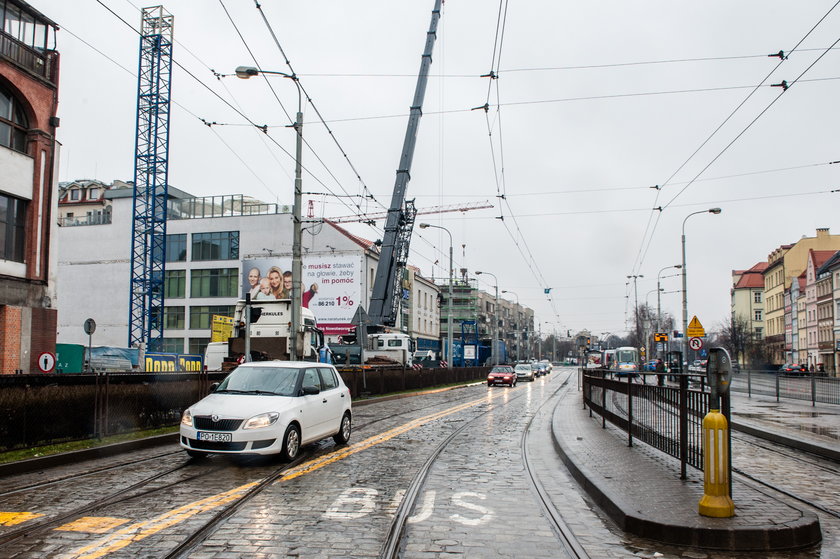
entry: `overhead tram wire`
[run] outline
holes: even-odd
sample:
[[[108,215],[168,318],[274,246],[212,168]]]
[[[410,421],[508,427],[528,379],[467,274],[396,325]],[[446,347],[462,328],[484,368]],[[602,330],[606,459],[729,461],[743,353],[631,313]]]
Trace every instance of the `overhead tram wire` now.
[[[336,136],[323,117],[320,111],[310,97],[303,84],[298,79],[298,83],[306,96],[309,103],[312,107],[322,124],[326,129],[330,137],[336,145],[347,163],[361,185],[364,198],[371,200],[384,209],[388,208],[376,199],[363,179]],[[255,7],[259,11],[264,23],[282,56],[286,65],[290,70],[292,75],[296,75],[293,67],[290,61],[286,55],[275,33],[258,0],[254,0]],[[359,205],[358,210],[364,212]]]
[[[134,78],[137,79],[137,74],[124,66],[104,52],[99,49],[83,38],[69,29],[67,26],[62,24],[61,29],[127,73]],[[222,139],[220,135],[216,134],[221,143],[225,146],[266,189],[272,195],[277,196],[271,189],[254,170],[233,148]],[[197,115],[184,105],[176,100],[171,100],[172,103],[188,114],[209,127],[207,121]]]
[[[513,212],[509,213],[519,235],[519,240],[513,233],[504,218],[503,205],[510,207],[506,199],[506,189],[504,161],[504,144],[502,131],[500,89],[498,81],[501,58],[506,23],[508,0],[500,0],[495,33],[490,72],[480,77],[490,78],[484,107],[477,107],[484,110],[490,145],[497,195],[500,200],[500,214],[499,218],[514,244],[523,256],[526,263],[534,277],[544,290],[555,314],[559,320],[558,314],[550,295],[550,289],[546,289],[547,283],[530,249]],[[491,122],[489,115],[490,99],[495,83],[496,102],[495,123]],[[498,124],[498,144],[499,160],[496,159],[496,148],[493,139],[493,130]]]
[[[786,54],[780,50],[778,54],[769,56],[779,56],[779,61],[771,71],[712,133],[669,178],[662,186],[664,187],[711,139],[721,128],[768,79],[775,71],[813,32],[832,12],[840,4],[838,0]],[[658,211],[660,215],[664,209],[670,206],[676,198],[688,188],[738,139],[776,102],[787,89],[786,86],[779,95],[753,120],[708,164],[672,198],[664,206],[660,206]],[[634,268],[634,272],[640,270],[652,242],[656,227],[652,229],[645,245],[645,236],[643,236],[642,243]],[[830,46],[794,81],[799,80],[810,68],[836,45],[837,41]],[[661,188],[658,189],[653,211],[657,211],[657,205]]]
[[[194,74],[173,57],[173,64],[177,66],[189,76],[240,116],[247,122],[256,129],[263,130],[264,128],[256,123],[242,111],[220,95],[206,84]],[[139,35],[139,31],[123,18],[100,0],[95,0],[103,7],[135,33]],[[302,168],[320,185],[330,192],[332,191],[323,181],[310,171],[307,167],[302,165]],[[294,155],[287,150],[274,138],[266,134],[271,141],[277,147],[284,153],[292,159],[294,159]],[[349,211],[355,211],[353,207],[346,205]],[[197,117],[205,124],[208,124],[206,120]]]
[[[383,209],[388,210],[371,192],[350,159],[348,155],[329,126],[305,88],[302,82],[298,79],[297,81],[305,95],[308,102],[315,111],[320,121],[325,128],[361,184],[363,188],[363,192],[361,198],[364,200],[371,200],[377,204]],[[259,12],[274,42],[284,59],[285,64],[290,70],[292,75],[297,76],[294,69],[261,6],[257,0],[254,0],[255,6]],[[433,243],[418,233],[418,237],[441,254],[443,256],[443,252]],[[362,209],[360,205],[356,205],[357,209],[356,215],[363,218],[366,214],[366,211]],[[349,195],[343,187],[342,190]],[[367,222],[372,227],[376,228],[368,222]]]

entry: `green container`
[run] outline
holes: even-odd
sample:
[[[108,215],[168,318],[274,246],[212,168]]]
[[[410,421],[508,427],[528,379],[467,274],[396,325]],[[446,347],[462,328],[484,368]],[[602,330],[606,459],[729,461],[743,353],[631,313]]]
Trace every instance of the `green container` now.
[[[55,373],[80,373],[84,372],[84,359],[86,350],[85,346],[78,344],[62,344],[56,344],[56,360]]]

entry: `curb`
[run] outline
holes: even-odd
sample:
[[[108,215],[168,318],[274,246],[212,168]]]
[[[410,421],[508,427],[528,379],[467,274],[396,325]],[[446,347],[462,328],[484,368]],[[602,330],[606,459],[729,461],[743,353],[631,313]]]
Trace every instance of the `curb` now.
[[[732,551],[778,551],[804,548],[819,543],[822,538],[818,516],[803,512],[798,520],[770,526],[752,526],[717,528],[669,524],[646,517],[635,507],[628,504],[623,496],[604,484],[600,485],[595,481],[600,477],[575,460],[575,453],[564,445],[558,432],[562,422],[556,419],[559,414],[559,402],[552,417],[552,440],[554,448],[575,479],[600,508],[623,530],[639,536],[652,539],[666,544]]]
[[[731,429],[785,446],[810,453],[827,459],[836,462],[840,463],[840,451],[795,439],[770,431],[747,425],[741,423],[737,423],[733,420],[731,424]]]

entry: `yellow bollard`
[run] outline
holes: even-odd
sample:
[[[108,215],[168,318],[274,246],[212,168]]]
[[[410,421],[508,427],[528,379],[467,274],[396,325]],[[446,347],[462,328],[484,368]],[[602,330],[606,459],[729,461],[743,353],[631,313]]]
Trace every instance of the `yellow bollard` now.
[[[734,516],[734,504],[729,494],[728,442],[729,432],[727,421],[724,415],[718,409],[712,409],[704,418],[702,426],[703,430],[704,474],[704,494],[699,503],[699,514],[710,517],[725,518]]]

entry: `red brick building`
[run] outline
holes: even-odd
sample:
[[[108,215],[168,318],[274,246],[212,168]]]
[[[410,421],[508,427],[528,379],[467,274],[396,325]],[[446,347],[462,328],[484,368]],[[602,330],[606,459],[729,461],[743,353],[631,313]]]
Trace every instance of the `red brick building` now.
[[[22,0],[0,0],[0,149],[0,374],[39,372],[37,358],[41,352],[55,352],[56,314],[53,276],[55,257],[51,241],[54,218],[57,160],[56,134],[58,95],[59,55],[54,49],[57,25]]]

